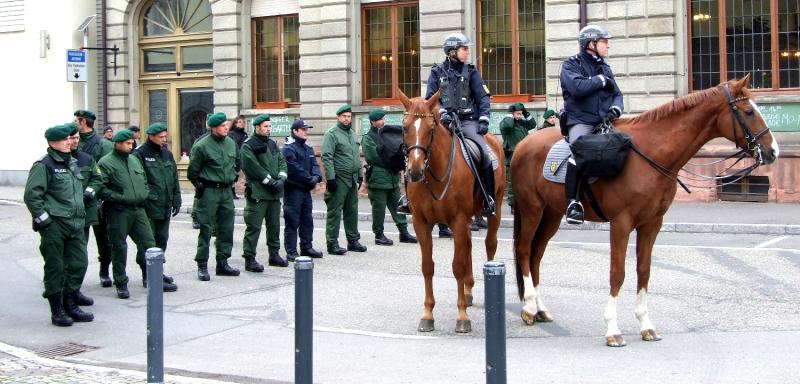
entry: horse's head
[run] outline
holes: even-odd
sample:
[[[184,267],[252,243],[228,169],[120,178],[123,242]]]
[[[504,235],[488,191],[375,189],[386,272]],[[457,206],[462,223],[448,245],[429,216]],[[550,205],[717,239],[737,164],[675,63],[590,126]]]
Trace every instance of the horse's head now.
[[[406,110],[403,122],[404,142],[406,149],[406,172],[413,183],[422,180],[431,154],[436,127],[440,123],[438,115],[435,111],[438,105],[439,93],[434,94],[430,99],[426,100],[420,97],[410,99],[400,90],[400,99]]]
[[[727,104],[724,108],[731,113],[723,111],[720,115],[719,126],[721,135],[734,142],[737,146],[746,151],[760,164],[772,164],[779,155],[779,147],[777,141],[770,131],[756,104],[753,100],[751,92],[747,87],[750,78],[749,74],[739,80],[731,80],[720,85],[727,99]]]

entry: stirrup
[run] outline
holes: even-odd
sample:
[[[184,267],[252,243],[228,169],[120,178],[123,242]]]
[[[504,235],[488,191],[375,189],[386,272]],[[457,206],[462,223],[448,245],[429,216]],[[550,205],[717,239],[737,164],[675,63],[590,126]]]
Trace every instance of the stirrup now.
[[[396,208],[397,213],[405,215],[410,215],[411,213],[410,209],[406,195],[402,195],[398,203],[397,210]]]
[[[580,201],[575,200],[571,200],[568,205],[566,212],[566,220],[567,224],[583,224],[584,220],[584,212],[583,207]]]
[[[493,198],[489,196],[486,200],[483,207],[482,214],[484,216],[488,218],[488,217],[495,216],[496,214],[496,206]]]

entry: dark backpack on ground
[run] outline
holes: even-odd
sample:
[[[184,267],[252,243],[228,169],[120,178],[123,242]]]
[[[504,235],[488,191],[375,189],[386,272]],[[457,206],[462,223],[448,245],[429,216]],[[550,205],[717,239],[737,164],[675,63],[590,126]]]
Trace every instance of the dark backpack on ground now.
[[[370,134],[376,144],[377,153],[384,168],[392,172],[400,172],[405,166],[405,147],[403,139],[403,130],[401,126],[393,125],[386,125],[378,131],[377,134]]]
[[[631,145],[631,139],[629,135],[625,133],[617,131],[613,131],[605,134],[590,134],[581,136],[572,142],[570,146],[572,154],[578,168],[584,176],[597,177],[609,177],[618,175],[623,169],[626,158]]]

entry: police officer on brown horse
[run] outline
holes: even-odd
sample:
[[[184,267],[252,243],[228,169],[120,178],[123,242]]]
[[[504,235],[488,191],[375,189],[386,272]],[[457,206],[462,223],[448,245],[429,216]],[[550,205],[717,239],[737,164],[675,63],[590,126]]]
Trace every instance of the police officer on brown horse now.
[[[581,29],[579,36],[580,52],[564,61],[560,77],[566,115],[561,117],[561,124],[566,124],[568,131],[567,141],[573,144],[578,137],[592,133],[597,126],[605,120],[610,121],[619,117],[623,110],[623,96],[615,81],[613,72],[605,60],[608,54],[610,34],[601,26],[589,25]],[[565,187],[567,204],[566,221],[570,224],[583,224],[584,212],[578,193],[580,182],[580,173],[573,159],[569,159],[565,181]]]

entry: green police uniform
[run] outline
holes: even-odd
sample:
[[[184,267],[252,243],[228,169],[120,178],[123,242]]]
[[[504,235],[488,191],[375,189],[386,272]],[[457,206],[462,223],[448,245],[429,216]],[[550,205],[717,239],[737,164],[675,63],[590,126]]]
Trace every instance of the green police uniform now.
[[[363,136],[361,146],[364,157],[369,167],[369,171],[367,175],[368,194],[372,208],[372,229],[376,236],[383,234],[384,226],[384,217],[387,204],[391,215],[399,230],[404,233],[407,229],[408,225],[406,216],[397,213],[397,205],[401,195],[399,186],[400,178],[399,172],[392,172],[383,167],[377,149],[377,144],[374,138],[378,133],[378,128],[372,126],[368,133]]]
[[[113,280],[118,289],[118,297],[128,296],[119,290],[123,289],[127,293],[128,278],[126,274],[127,250],[127,239],[129,235],[139,249],[145,249],[156,246],[144,206],[150,193],[144,169],[138,158],[122,152],[114,150],[99,161],[97,166],[100,178],[95,189],[103,202],[103,214],[106,218],[108,227],[108,235],[112,256]],[[131,131],[124,130],[114,134],[114,142],[124,141],[133,137]],[[144,265],[144,260],[141,255],[137,255],[137,264]]]
[[[170,221],[172,214],[180,208],[182,203],[180,190],[178,181],[177,166],[172,154],[168,149],[160,146],[149,140],[136,149],[133,154],[139,159],[143,166],[149,189],[149,194],[144,204],[145,209],[153,235],[156,247],[166,251],[169,234]],[[137,248],[137,260],[144,259],[145,248]],[[151,130],[147,129],[150,135]]]
[[[85,214],[82,177],[76,161],[69,153],[61,153],[49,147],[46,156],[35,162],[29,172],[24,194],[24,201],[34,220],[34,229],[39,232],[41,240],[39,249],[44,259],[44,288],[43,297],[48,298],[58,295],[59,303],[61,294],[67,294],[80,289],[87,267],[86,242],[83,232],[85,221]]]
[[[287,177],[287,165],[284,157],[274,141],[265,136],[254,134],[241,146],[241,167],[246,178],[244,220],[246,227],[243,245],[243,255],[245,259],[256,257],[258,240],[261,230],[262,222],[266,222],[267,246],[270,256],[277,254],[280,247],[279,235],[281,202],[283,195],[283,185]]]
[[[324,196],[324,200],[327,206],[326,227],[326,241],[329,247],[338,244],[340,225],[343,215],[346,237],[349,242],[358,241],[360,237],[357,226],[358,202],[357,192],[359,185],[359,181],[362,177],[359,153],[355,134],[350,126],[345,126],[338,121],[335,126],[328,129],[324,135],[321,149],[321,153],[326,179],[336,184],[335,191],[331,192],[329,187]]]
[[[106,279],[108,274],[107,268],[111,262],[111,253],[110,246],[108,242],[107,225],[106,220],[99,211],[102,203],[99,199],[95,199],[94,210],[90,205],[87,212],[87,224],[92,223],[96,245],[98,250],[98,260],[101,265],[101,275],[103,275],[103,268],[105,272]],[[80,133],[80,142],[77,151],[89,154],[96,165],[102,157],[112,152],[113,148],[113,142],[103,139],[93,131],[88,133]],[[88,231],[86,233],[88,240]]]
[[[192,147],[187,174],[188,179],[195,185],[197,201],[196,219],[200,225],[200,230],[195,259],[199,264],[205,265],[209,257],[209,244],[211,236],[212,228],[216,227],[216,260],[219,267],[221,262],[227,265],[227,260],[230,256],[233,244],[234,208],[232,192],[230,187],[234,181],[239,171],[236,143],[226,136],[218,137],[213,134],[209,134],[196,142]]]
[[[503,146],[505,154],[505,161],[507,181],[507,193],[509,205],[513,205],[513,193],[511,179],[510,165],[514,150],[518,143],[522,141],[529,133],[529,131],[536,128],[536,122],[532,115],[528,113],[520,103],[510,106],[509,111],[513,113],[513,111],[519,110],[523,111],[523,117],[519,120],[515,120],[511,113],[500,122],[499,127],[503,140]]]

